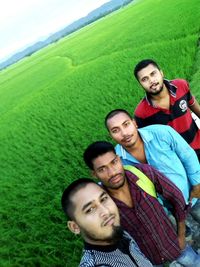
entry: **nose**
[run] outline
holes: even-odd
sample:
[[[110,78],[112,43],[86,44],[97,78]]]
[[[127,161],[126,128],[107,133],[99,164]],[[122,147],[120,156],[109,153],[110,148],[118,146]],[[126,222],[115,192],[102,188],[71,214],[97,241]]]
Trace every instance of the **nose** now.
[[[155,77],[149,77],[149,80],[150,84],[156,83],[155,82]]]
[[[115,176],[116,172],[116,170],[115,166],[111,166],[107,169],[108,177],[110,177]]]
[[[103,218],[107,217],[110,213],[109,208],[104,205],[101,204],[99,208],[99,213],[101,218]]]
[[[126,129],[122,128],[121,131],[121,133],[123,137],[127,135],[127,133]]]

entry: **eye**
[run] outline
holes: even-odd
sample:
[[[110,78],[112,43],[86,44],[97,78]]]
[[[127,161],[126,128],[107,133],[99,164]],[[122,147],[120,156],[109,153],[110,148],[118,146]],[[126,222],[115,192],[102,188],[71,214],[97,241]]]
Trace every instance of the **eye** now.
[[[151,76],[157,75],[155,74],[157,73],[155,69],[151,74]]]
[[[105,172],[105,169],[107,168],[104,167],[99,168],[97,171],[99,172],[97,173],[101,173]]]
[[[148,79],[149,78],[145,77],[141,79],[142,82],[146,82]]]
[[[130,125],[130,121],[128,121],[124,123],[124,126],[129,126]]]
[[[86,215],[87,214],[91,214],[90,213],[94,212],[95,208],[96,207],[91,207],[85,210]]]
[[[104,195],[101,199],[101,202],[106,202],[108,199],[109,198],[108,195]]]
[[[117,164],[118,162],[118,157],[116,157],[112,162],[113,164]]]
[[[114,133],[114,134],[119,132],[119,129],[114,129],[110,132]]]

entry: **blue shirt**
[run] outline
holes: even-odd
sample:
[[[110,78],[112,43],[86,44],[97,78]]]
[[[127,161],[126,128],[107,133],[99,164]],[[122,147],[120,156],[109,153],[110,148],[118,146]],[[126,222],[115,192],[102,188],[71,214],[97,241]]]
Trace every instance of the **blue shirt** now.
[[[138,131],[144,143],[144,149],[146,157],[147,162],[158,170],[162,173],[174,183],[181,191],[184,197],[186,204],[188,204],[189,196],[191,187],[195,185],[200,184],[200,165],[197,157],[194,151],[188,144],[172,127],[164,125],[152,125],[138,129]],[[120,157],[124,165],[130,165],[133,163],[140,163],[137,159],[125,150],[122,146],[118,144],[115,148],[117,153]],[[192,203],[193,205],[196,203],[197,199],[193,199]]]

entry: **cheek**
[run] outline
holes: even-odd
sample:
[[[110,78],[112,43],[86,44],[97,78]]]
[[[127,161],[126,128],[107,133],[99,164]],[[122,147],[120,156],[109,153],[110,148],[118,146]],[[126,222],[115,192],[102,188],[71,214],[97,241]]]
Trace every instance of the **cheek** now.
[[[136,125],[132,124],[131,124],[128,129],[128,133],[131,134],[135,134],[136,130]]]
[[[121,136],[121,134],[119,133],[115,133],[117,134],[111,134],[111,137],[115,140],[120,140]]]
[[[99,174],[98,177],[102,182],[105,182],[107,179],[107,172],[106,171],[104,172]]]

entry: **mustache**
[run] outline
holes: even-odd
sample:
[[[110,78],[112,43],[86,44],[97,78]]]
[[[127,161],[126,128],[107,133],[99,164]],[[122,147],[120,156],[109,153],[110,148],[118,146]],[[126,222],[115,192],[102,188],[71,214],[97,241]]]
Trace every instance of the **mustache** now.
[[[111,176],[109,180],[109,182],[114,178],[120,175],[121,176],[123,176],[123,173],[118,173],[116,174]]]
[[[111,214],[103,221],[102,226],[106,226],[110,221],[111,219],[112,221],[115,217],[115,215],[113,214]]]
[[[132,137],[132,135],[127,135],[125,136],[124,136],[122,140],[123,142],[126,141]]]

